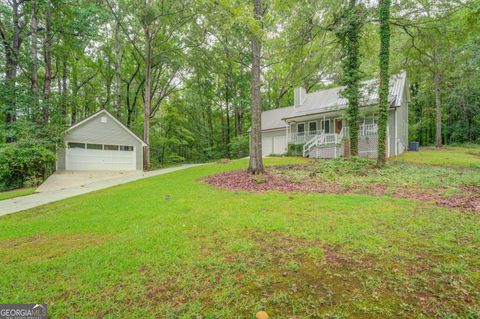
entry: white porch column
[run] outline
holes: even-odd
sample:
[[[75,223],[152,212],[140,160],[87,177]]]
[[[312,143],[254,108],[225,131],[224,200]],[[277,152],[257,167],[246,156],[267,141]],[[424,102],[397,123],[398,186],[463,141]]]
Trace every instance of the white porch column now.
[[[286,123],[287,124],[286,131],[286,135],[287,149],[288,151],[289,137],[289,131],[290,125],[287,121]]]

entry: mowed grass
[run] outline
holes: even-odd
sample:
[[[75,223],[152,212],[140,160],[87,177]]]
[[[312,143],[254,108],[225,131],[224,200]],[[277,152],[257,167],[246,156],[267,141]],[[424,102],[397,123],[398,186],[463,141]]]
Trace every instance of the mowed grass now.
[[[404,162],[427,165],[434,165],[465,168],[465,167],[474,168],[480,168],[480,145],[470,145],[472,146],[458,147],[446,147],[439,149],[422,149],[417,152],[406,152],[394,159],[396,161]]]
[[[0,192],[0,201],[17,197],[29,195],[34,193],[35,192],[35,188],[25,188],[21,189],[2,192]]]
[[[50,317],[113,318],[254,318],[256,311],[263,308],[274,318],[478,318],[480,314],[479,300],[480,282],[480,216],[437,208],[417,201],[360,195],[329,195],[268,192],[260,194],[219,190],[201,182],[202,177],[224,171],[245,168],[248,161],[243,160],[225,164],[211,164],[150,178],[65,200],[35,209],[2,217],[0,225],[0,303],[48,303]],[[267,158],[268,166],[305,162],[296,158]]]

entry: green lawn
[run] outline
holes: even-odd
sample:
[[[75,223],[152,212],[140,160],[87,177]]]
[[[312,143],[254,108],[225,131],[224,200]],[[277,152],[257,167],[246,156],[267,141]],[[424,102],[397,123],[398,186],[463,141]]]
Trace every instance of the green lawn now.
[[[415,152],[406,152],[394,159],[397,161],[420,164],[445,166],[454,167],[467,167],[480,168],[480,146],[472,146],[466,147],[447,147],[440,149],[426,149]]]
[[[0,217],[0,303],[48,303],[51,318],[79,317],[142,318],[254,318],[255,312],[263,308],[274,318],[478,318],[480,314],[480,215],[438,208],[418,201],[361,195],[329,195],[268,192],[260,194],[222,191],[200,182],[202,176],[246,167],[247,161],[241,160],[226,164],[211,164],[142,180],[73,198],[28,211]],[[268,165],[305,162],[295,158],[268,158]]]
[[[2,192],[0,192],[0,201],[3,200],[9,199],[22,196],[33,194],[35,192],[35,188],[24,188],[22,189],[14,190]]]

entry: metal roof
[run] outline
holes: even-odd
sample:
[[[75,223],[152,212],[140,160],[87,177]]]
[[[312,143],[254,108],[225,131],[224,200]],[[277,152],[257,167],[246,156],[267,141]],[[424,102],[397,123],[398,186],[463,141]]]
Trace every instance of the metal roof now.
[[[340,93],[344,90],[346,86],[341,86],[306,94],[306,95],[300,106],[294,108],[293,106],[262,112],[262,130],[268,130],[284,128],[286,127],[285,119],[294,118],[309,115],[326,113],[347,108],[348,102]],[[401,106],[405,97],[404,91],[406,84],[406,71],[390,77],[390,82],[389,95],[388,99],[391,106],[396,107]],[[378,103],[378,79],[373,79],[361,82],[361,98],[360,102],[361,106],[368,106]]]

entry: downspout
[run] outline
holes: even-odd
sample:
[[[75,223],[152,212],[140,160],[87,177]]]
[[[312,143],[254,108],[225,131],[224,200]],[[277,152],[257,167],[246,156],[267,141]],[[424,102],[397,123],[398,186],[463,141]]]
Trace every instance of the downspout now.
[[[290,125],[287,121],[286,124],[287,124],[286,131],[286,137],[287,147],[287,151],[288,153],[289,143],[289,131]]]
[[[398,128],[397,117],[397,113],[398,109],[396,107],[395,110],[394,114],[395,132],[395,140],[394,138],[395,143],[394,147],[395,156],[399,155],[398,154]]]

